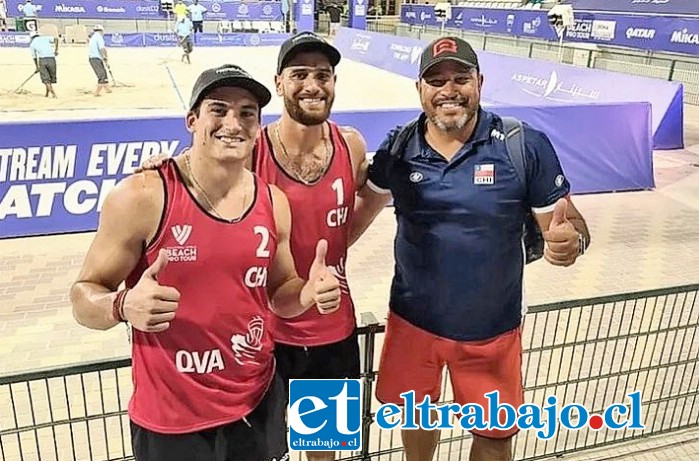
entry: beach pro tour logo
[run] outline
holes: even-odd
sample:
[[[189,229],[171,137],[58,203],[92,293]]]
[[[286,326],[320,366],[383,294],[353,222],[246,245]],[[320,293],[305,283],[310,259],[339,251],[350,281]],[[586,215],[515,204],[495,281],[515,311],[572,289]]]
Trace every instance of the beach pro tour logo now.
[[[443,53],[450,53],[457,54],[457,46],[456,42],[452,39],[443,39],[436,42],[433,46],[432,53],[433,57],[436,57]]]

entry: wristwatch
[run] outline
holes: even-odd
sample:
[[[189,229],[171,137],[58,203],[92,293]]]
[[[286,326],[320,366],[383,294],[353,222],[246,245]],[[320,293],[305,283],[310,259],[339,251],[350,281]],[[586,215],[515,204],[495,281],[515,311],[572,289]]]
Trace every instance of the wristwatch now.
[[[587,245],[586,239],[582,233],[578,233],[578,237],[579,247],[578,256],[582,256],[585,253]]]

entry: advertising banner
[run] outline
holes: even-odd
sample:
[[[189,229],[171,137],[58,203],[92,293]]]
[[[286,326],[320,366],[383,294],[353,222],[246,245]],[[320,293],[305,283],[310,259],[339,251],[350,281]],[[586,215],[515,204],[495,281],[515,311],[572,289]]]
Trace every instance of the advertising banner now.
[[[190,144],[190,134],[185,130],[184,116],[169,117],[79,121],[14,123],[0,124],[0,238],[88,231],[96,229],[100,210],[107,195],[121,179],[130,174],[150,156],[163,153],[173,157]],[[581,108],[571,105],[531,107],[505,106],[491,108],[498,114],[514,116],[547,133],[556,149],[575,193],[653,188],[650,124],[650,106],[646,103],[590,105]],[[334,113],[332,119],[338,124],[355,126],[366,139],[369,153],[375,151],[389,130],[415,117],[419,109],[407,110],[357,111]],[[262,123],[270,123],[278,116],[266,114]]]
[[[553,62],[478,51],[480,66],[485,78],[481,99],[487,103],[497,105],[545,106],[550,105],[584,105],[606,103],[649,102],[652,107],[652,128],[655,149],[674,149],[683,147],[683,88],[680,83],[560,64]],[[427,42],[411,38],[342,28],[336,39],[335,44],[345,57],[414,79],[417,77],[420,55]]]
[[[314,14],[315,0],[298,0],[295,4],[296,8],[296,12],[295,16],[296,22],[297,32],[306,31],[314,31],[315,27]]]
[[[289,34],[268,33],[262,34],[244,33],[219,34],[215,33],[203,33],[195,35],[195,45],[204,47],[221,46],[279,46],[288,38]],[[178,46],[177,34],[173,33],[108,33],[104,35],[106,47],[154,47],[171,47]],[[29,35],[25,33],[0,33],[0,46],[29,47]]]
[[[699,17],[660,16],[605,13],[582,11],[575,11],[575,25],[567,30],[563,40],[614,46],[629,47],[657,51],[663,51],[699,55]],[[457,29],[520,37],[537,38],[547,40],[557,40],[556,32],[549,24],[546,11],[489,9],[481,9],[461,7],[452,7],[452,18],[445,26]],[[441,26],[436,19],[431,5],[403,5],[401,12],[401,23],[415,25]]]
[[[348,23],[348,27],[356,29],[366,29],[366,24],[367,6],[368,0],[350,0],[351,7],[349,9]]]
[[[699,3],[695,0],[571,0],[570,4],[577,10],[612,11],[630,13],[640,13],[664,15],[666,14],[689,15],[694,15],[699,16]]]
[[[160,2],[156,0],[41,0],[34,5],[38,8],[38,18],[104,19],[144,19],[165,18],[167,14],[161,11]],[[271,1],[260,2],[222,1],[201,0],[200,4],[208,9],[203,20],[216,20],[220,19],[243,20],[279,21],[283,19],[281,2]],[[7,0],[8,16],[21,16],[22,9],[25,2],[21,0]]]
[[[30,37],[28,33],[24,32],[0,32],[0,47],[29,47]]]

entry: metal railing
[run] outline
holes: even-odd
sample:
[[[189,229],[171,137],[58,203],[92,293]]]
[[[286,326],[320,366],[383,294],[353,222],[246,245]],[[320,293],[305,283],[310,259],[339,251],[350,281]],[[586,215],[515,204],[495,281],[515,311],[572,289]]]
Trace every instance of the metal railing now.
[[[568,64],[678,82],[684,84],[684,102],[690,104],[699,106],[699,57],[656,52],[646,50],[581,44],[565,41],[561,50],[558,43],[541,40],[484,33],[449,28],[441,29],[433,26],[411,25],[400,23],[398,18],[383,18],[377,21],[367,21],[367,29],[372,31],[426,40],[430,41],[444,34],[460,36],[466,40],[475,48],[491,52],[542,60],[559,61]]]
[[[628,402],[627,393],[639,390],[642,394],[642,418],[645,430],[560,430],[549,440],[540,440],[533,431],[521,431],[515,439],[514,448],[516,460],[536,460],[668,432],[699,426],[699,375],[696,371],[699,360],[699,308],[698,285],[687,286],[535,306],[530,308],[523,325],[523,376],[526,402],[544,406],[548,396],[555,395],[561,405],[578,403],[598,414],[611,404]],[[131,392],[130,359],[119,359],[11,375],[0,376],[0,461],[132,460],[127,407]],[[360,332],[364,386],[363,450],[344,454],[344,460],[399,460],[403,457],[399,431],[382,431],[374,423],[374,413],[379,405],[373,394],[384,329],[371,315],[364,315]],[[442,432],[436,460],[463,460],[470,443],[470,433],[461,429]],[[453,397],[446,372],[441,396],[446,403]],[[292,458],[301,460],[300,453],[294,452]]]

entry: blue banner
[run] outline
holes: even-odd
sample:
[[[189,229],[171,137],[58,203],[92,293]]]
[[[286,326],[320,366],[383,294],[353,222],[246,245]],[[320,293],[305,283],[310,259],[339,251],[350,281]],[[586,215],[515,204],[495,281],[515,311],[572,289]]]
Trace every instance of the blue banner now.
[[[481,96],[483,102],[492,106],[516,105],[535,107],[558,105],[586,105],[608,103],[650,102],[652,106],[652,131],[654,138],[654,147],[658,149],[673,149],[683,147],[683,86],[679,83],[559,64],[552,62],[478,51],[479,61],[485,81]],[[345,58],[375,66],[413,79],[417,79],[420,54],[428,42],[416,39],[365,31],[342,28],[334,43]]]
[[[610,11],[630,13],[674,14],[691,15],[699,15],[699,2],[696,0],[572,0],[571,4],[575,10]]]
[[[573,28],[566,31],[565,39],[580,42],[621,46],[659,51],[667,51],[688,54],[699,55],[699,18],[694,19],[674,17],[648,16],[639,15],[633,16],[600,13],[578,12],[575,16],[575,24]]]
[[[348,27],[356,29],[366,29],[366,22],[367,6],[368,0],[348,0],[350,4],[348,20]]]
[[[340,50],[344,58],[372,65],[396,74],[415,79],[417,75],[418,62],[426,43],[418,39],[381,34],[368,31],[363,31],[341,28],[334,41],[334,45]]]
[[[288,38],[289,34],[268,33],[262,34],[244,33],[219,34],[215,33],[203,33],[195,35],[195,45],[204,47],[221,46],[279,46]],[[179,45],[176,33],[107,33],[104,35],[106,47],[173,47]],[[0,33],[0,47],[29,47],[29,35],[25,33]]]
[[[686,54],[699,55],[699,18],[668,16],[630,15],[575,11],[575,25],[566,31],[564,40],[605,45],[630,47],[658,51],[666,51]],[[447,27],[496,34],[557,40],[556,32],[549,24],[546,11],[483,9],[452,7],[452,19],[447,22]],[[437,27],[441,25],[434,16],[434,7],[430,5],[402,5],[401,22],[413,25],[428,25]]]
[[[160,153],[175,155],[190,143],[191,134],[186,131],[182,116],[156,118],[0,124],[0,238],[88,231],[96,228],[101,207],[107,195],[121,179],[130,174],[150,156]],[[552,141],[575,192],[594,192],[650,188],[653,184],[649,105],[640,103],[588,105],[583,109],[571,105],[542,107],[504,106],[492,109],[497,113],[517,117],[546,132]],[[341,112],[332,115],[337,124],[355,126],[365,136],[370,156],[390,129],[411,119],[419,113],[419,109]],[[266,115],[262,122],[267,124],[276,119],[276,115]],[[412,97],[419,104],[416,92]]]
[[[296,8],[295,14],[296,26],[296,32],[307,31],[314,31],[314,8],[315,0],[297,0],[295,4]]]
[[[31,235],[90,230],[95,228],[96,216],[106,196],[121,178],[129,174],[146,158],[159,152],[175,154],[186,139],[181,118],[166,119],[114,120],[107,122],[79,122],[75,121],[0,125],[0,236]],[[37,129],[42,129],[51,139],[38,139],[35,135]]]
[[[104,35],[105,45],[108,47],[140,47],[144,46],[144,34],[138,33],[108,33]]]
[[[159,0],[42,0],[36,4],[39,18],[106,19],[144,19],[163,18],[167,15],[161,11]],[[208,9],[203,20],[217,20],[221,19],[238,20],[244,20],[279,21],[283,18],[281,2],[274,1],[254,2],[201,0],[200,4]],[[24,0],[8,0],[8,12],[10,16],[21,16]]]

